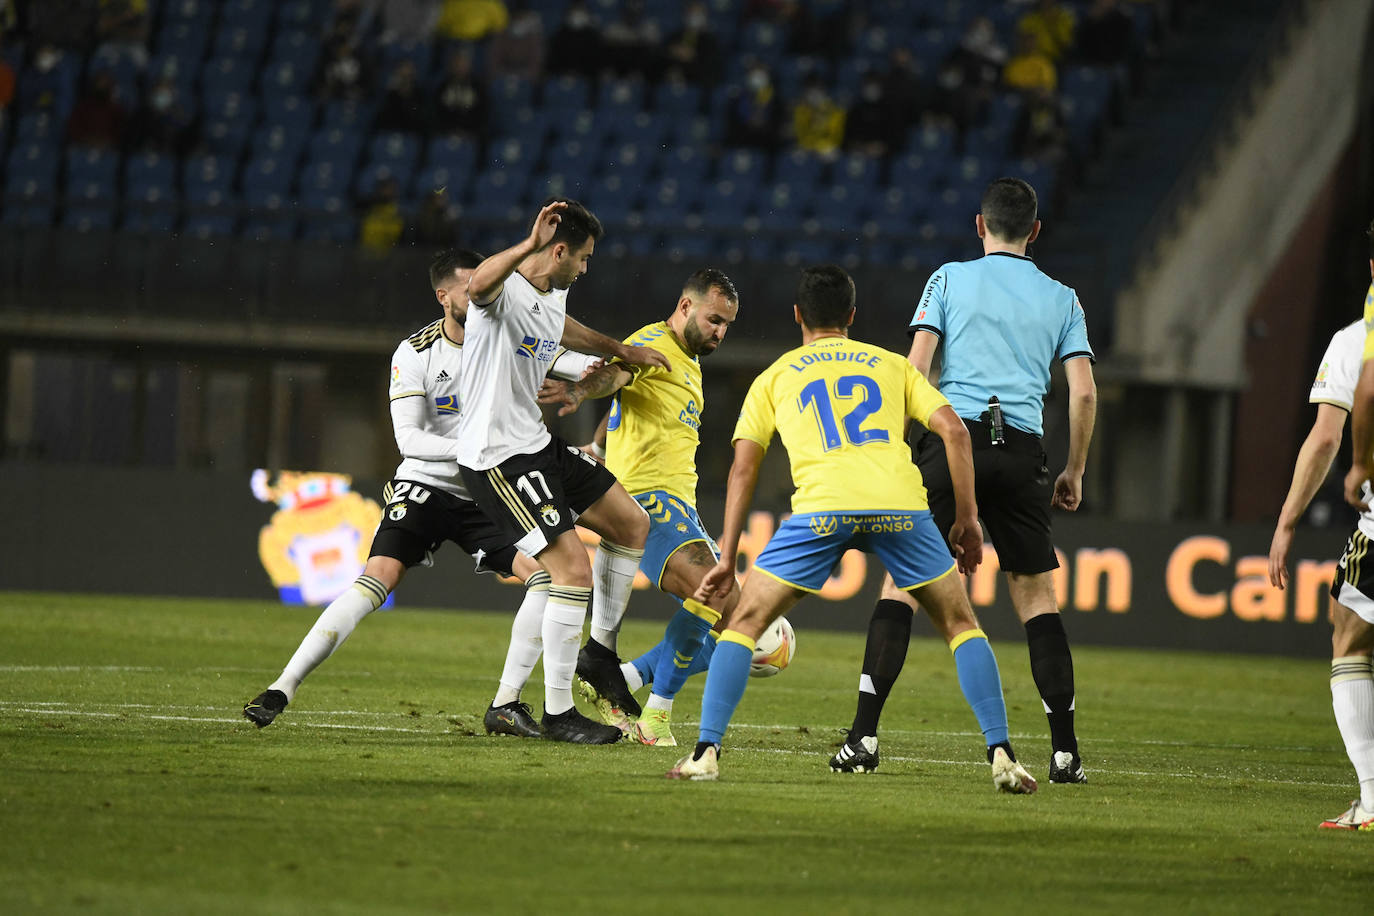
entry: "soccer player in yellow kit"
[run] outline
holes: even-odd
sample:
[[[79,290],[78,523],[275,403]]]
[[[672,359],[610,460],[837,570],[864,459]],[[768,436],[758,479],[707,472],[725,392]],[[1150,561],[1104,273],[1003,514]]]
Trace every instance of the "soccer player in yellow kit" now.
[[[917,420],[944,440],[956,499],[956,518],[949,535],[960,572],[972,572],[982,559],[982,539],[974,494],[972,454],[968,432],[946,399],[902,356],[848,339],[856,299],[852,279],[836,265],[804,269],[793,312],[802,331],[803,345],[783,355],[751,384],[734,433],[735,458],[729,475],[720,561],[705,577],[696,597],[704,600],[732,587],[738,546],[764,454],[776,431],[788,452],[795,485],[791,516],[782,523],[756,561],[712,657],[703,698],[699,740],[693,753],[682,758],[667,776],[695,780],[717,779],[720,742],[744,691],[757,636],[805,594],[819,591],[842,554],[850,547],[877,554],[898,587],[916,596],[952,650],[960,686],[984,733],[996,788],[1029,795],[1037,784],[1014,759],[996,659],[975,618],[953,561],[928,510],[922,479],[902,437],[908,418]]]
[[[721,594],[701,603],[691,597],[719,557],[696,512],[696,455],[704,403],[700,359],[716,350],[738,314],[738,294],[731,280],[721,271],[707,267],[691,274],[671,315],[630,335],[624,343],[658,350],[668,361],[669,369],[611,363],[575,384],[547,383],[540,397],[546,403],[562,403],[565,415],[586,399],[616,395],[605,423],[604,458],[609,469],[649,515],[650,530],[640,568],[658,588],[677,597],[684,604],[669,623],[662,642],[632,662],[621,665],[614,651],[620,622],[619,616],[593,596],[591,637],[579,658],[579,676],[590,666],[617,664],[631,692],[650,682],[654,687],[642,712],[632,698],[598,694],[591,683],[619,683],[613,678],[579,678],[579,688],[605,721],[628,729],[641,743],[675,745],[669,724],[673,699],[691,674],[704,670],[714,644],[706,639],[714,624],[734,607],[739,591],[732,581]]]

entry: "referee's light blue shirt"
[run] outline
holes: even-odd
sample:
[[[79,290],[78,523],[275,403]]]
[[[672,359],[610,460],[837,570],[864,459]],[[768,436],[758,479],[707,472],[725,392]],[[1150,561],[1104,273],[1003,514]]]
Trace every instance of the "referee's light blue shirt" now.
[[[1074,291],[1041,272],[1029,257],[997,252],[972,261],[946,263],[929,278],[908,330],[933,332],[940,337],[944,355],[938,388],[960,417],[977,420],[986,410],[990,396],[997,395],[1007,424],[1040,437],[1043,432],[1043,405],[1049,386],[1052,359],[1095,358],[1088,341],[1084,312]]]

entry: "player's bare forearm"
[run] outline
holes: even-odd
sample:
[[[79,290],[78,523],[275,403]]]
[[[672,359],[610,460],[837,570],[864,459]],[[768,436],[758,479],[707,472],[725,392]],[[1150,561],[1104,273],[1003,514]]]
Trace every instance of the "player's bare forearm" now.
[[[1319,404],[1317,417],[1298,454],[1290,486],[1278,519],[1278,527],[1294,528],[1329,472],[1339,450],[1346,413],[1332,404]]]
[[[956,516],[959,520],[976,524],[977,514],[971,441],[967,428],[951,407],[943,405],[931,415],[928,427],[941,438],[945,451],[956,503]]]
[[[939,343],[939,336],[927,331],[917,331],[913,336],[912,343],[907,360],[924,376],[928,379],[934,355]]]
[[[597,399],[606,397],[615,393],[632,379],[632,374],[621,365],[607,364],[593,371],[573,386],[580,393],[581,399]]]
[[[1081,477],[1085,469],[1088,452],[1095,426],[1097,392],[1090,359],[1080,357],[1067,361],[1064,366],[1069,387],[1069,448],[1065,472]]]
[[[531,240],[527,238],[516,245],[495,254],[485,259],[474,269],[469,282],[468,293],[470,301],[475,305],[480,306],[488,305],[499,296],[505,281],[524,259],[535,251]]]
[[[615,357],[626,363],[637,365],[645,365],[668,369],[669,365],[666,356],[651,348],[630,346],[588,327],[570,316],[566,316],[562,342],[564,346],[583,352]]]

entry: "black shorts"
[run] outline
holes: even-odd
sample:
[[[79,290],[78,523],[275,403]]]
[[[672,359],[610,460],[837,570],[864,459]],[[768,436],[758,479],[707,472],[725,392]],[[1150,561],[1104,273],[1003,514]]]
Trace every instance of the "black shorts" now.
[[[491,571],[510,577],[516,550],[512,538],[489,519],[474,502],[460,498],[422,483],[393,478],[383,489],[383,518],[373,539],[370,556],[383,556],[398,560],[408,567],[432,564],[432,554],[446,540],[454,542],[477,561],[477,571]]]
[[[618,481],[605,467],[557,435],[544,448],[534,454],[518,454],[487,470],[477,470],[460,466],[464,482],[480,508],[527,555],[535,557],[564,532],[572,530],[577,516],[602,497]]]
[[[1007,427],[1004,445],[991,446],[988,425],[964,419],[972,440],[976,495],[980,516],[1003,571],[1024,574],[1036,574],[1059,568],[1051,532],[1050,509],[1053,487],[1041,441],[1037,436]],[[916,460],[926,484],[931,512],[946,540],[955,518],[955,499],[943,443],[938,435],[927,431],[917,443]]]

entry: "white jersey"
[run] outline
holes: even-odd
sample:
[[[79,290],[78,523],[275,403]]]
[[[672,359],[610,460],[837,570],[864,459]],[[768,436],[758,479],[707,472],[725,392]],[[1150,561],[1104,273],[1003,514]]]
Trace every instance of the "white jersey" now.
[[[537,391],[557,356],[565,322],[567,289],[542,292],[517,272],[511,272],[497,298],[488,305],[469,307],[466,324],[466,353],[459,391],[464,409],[458,429],[457,461],[470,470],[490,469],[516,454],[533,454],[546,446],[551,439],[537,401]]]
[[[424,483],[463,499],[471,498],[461,480],[456,452],[461,417],[459,384],[464,358],[464,344],[453,341],[443,330],[444,322],[442,317],[401,342],[393,355],[390,386],[394,431],[402,459],[393,477]],[[550,372],[561,379],[577,380],[598,361],[596,357],[559,349]]]
[[[1317,404],[1331,404],[1349,412],[1352,408],[1361,367],[1366,333],[1363,321],[1357,320],[1341,329],[1331,338],[1310,391],[1309,402]],[[1374,539],[1374,511],[1366,511],[1359,516],[1358,527],[1365,535]],[[1364,500],[1371,501],[1370,485],[1365,483]]]

